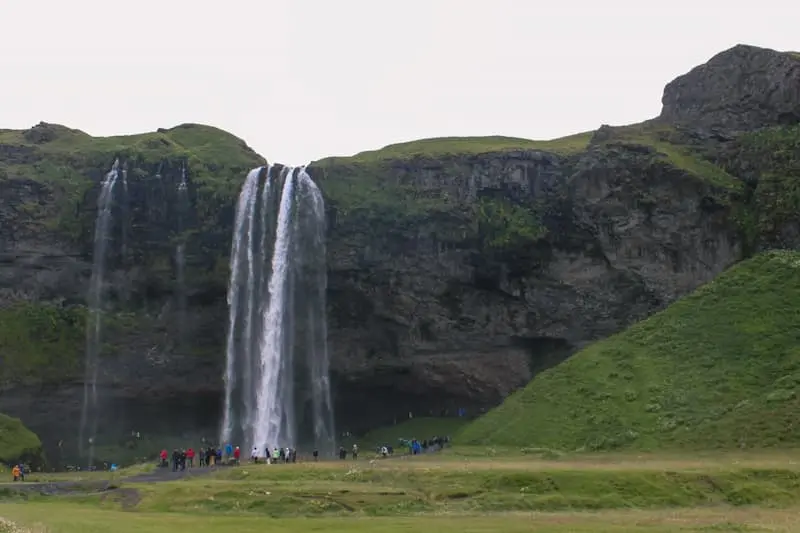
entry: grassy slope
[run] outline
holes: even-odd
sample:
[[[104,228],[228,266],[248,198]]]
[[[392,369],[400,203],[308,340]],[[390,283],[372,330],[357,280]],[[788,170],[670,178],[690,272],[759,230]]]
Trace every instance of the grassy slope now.
[[[41,448],[41,443],[38,436],[25,427],[19,419],[0,414],[0,463],[6,463],[20,459],[28,461],[40,459],[42,451]]]
[[[465,428],[456,438],[459,443],[549,447],[558,449],[661,448],[720,448],[800,445],[800,428],[795,420],[800,404],[800,348],[797,343],[800,333],[800,252],[777,251],[763,254],[734,266],[717,279],[659,313],[617,335],[591,345],[562,364],[537,376],[528,386],[509,397],[505,403]]]

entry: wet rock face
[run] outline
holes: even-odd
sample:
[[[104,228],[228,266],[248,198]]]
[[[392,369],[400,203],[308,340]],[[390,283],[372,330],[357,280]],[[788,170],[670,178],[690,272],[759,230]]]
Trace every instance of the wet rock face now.
[[[669,83],[664,90],[661,118],[670,121],[687,123],[708,128],[715,127],[741,131],[776,125],[800,124],[800,56],[752,46],[738,45],[715,56],[711,60]]]

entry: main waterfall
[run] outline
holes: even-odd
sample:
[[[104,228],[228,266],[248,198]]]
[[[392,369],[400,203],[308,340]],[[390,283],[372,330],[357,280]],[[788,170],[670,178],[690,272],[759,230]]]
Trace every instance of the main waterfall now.
[[[303,445],[316,448],[323,454],[333,454],[335,446],[327,348],[325,220],[323,196],[304,168],[270,166],[253,169],[246,178],[237,203],[230,261],[229,312],[225,383],[226,387],[224,417],[221,434],[221,442],[243,445],[246,451],[255,446],[262,454],[266,447]]]

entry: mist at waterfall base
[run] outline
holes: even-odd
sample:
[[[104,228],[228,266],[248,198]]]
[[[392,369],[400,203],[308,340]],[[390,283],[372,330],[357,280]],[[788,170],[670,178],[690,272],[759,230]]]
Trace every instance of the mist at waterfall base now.
[[[335,437],[329,378],[326,313],[326,270],[324,205],[321,193],[304,168],[268,166],[251,170],[243,184],[237,204],[230,259],[229,312],[225,381],[225,402],[220,441],[242,446],[244,450],[281,446],[317,449],[323,455],[334,455]]]

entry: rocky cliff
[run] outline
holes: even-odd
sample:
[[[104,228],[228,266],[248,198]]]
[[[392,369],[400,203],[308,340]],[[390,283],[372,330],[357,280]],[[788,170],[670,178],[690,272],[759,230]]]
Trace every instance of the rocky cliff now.
[[[390,146],[382,150],[315,162],[309,168],[326,196],[328,214],[329,310],[333,381],[339,428],[355,431],[414,413],[485,409],[588,342],[608,335],[662,308],[756,250],[768,247],[797,247],[800,164],[800,57],[790,54],[738,45],[667,85],[661,117],[625,128],[602,126],[596,131],[544,143],[511,138],[435,139]],[[138,136],[99,139],[57,125],[41,124],[25,131],[0,131],[0,378],[3,382],[0,410],[21,418],[51,449],[57,440],[74,441],[76,416],[80,409],[86,287],[90,273],[92,236],[98,183],[116,157],[126,165],[128,190],[116,197],[110,277],[113,297],[109,303],[101,382],[106,415],[101,428],[109,445],[124,443],[132,430],[150,435],[215,434],[221,394],[226,312],[227,261],[236,194],[247,170],[264,162],[239,139],[206,126],[188,125]],[[189,210],[178,210],[177,185],[185,167],[189,186]],[[186,282],[177,284],[175,249],[180,242],[186,246]]]

